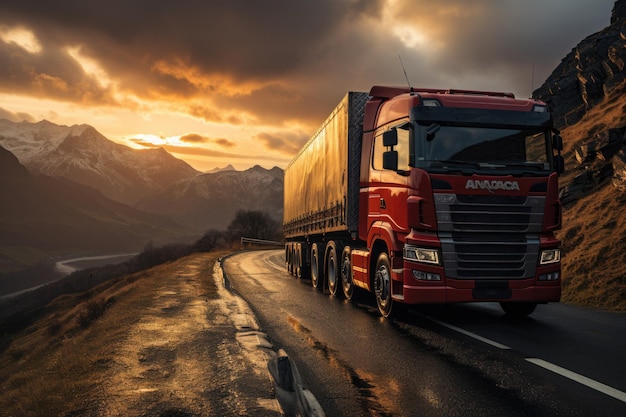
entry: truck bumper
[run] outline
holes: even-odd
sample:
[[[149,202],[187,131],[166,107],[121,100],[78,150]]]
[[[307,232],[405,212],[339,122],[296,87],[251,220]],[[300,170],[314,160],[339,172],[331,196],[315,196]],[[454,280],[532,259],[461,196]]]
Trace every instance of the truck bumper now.
[[[545,281],[540,281],[538,272],[537,277],[528,279],[514,279],[506,280],[498,279],[470,280],[451,279],[439,274],[441,280],[435,281],[425,281],[414,279],[413,269],[404,269],[403,299],[398,300],[408,304],[433,303],[449,303],[486,301],[505,302],[532,302],[536,303],[559,302],[561,295],[561,280]]]

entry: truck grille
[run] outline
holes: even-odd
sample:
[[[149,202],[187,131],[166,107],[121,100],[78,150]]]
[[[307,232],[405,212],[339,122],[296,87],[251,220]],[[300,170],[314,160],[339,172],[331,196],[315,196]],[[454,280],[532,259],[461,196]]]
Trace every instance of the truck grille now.
[[[539,233],[542,227],[545,197],[537,196],[458,195],[441,193],[435,195],[436,212],[444,266],[448,277],[462,279],[520,279],[534,277],[539,251]]]

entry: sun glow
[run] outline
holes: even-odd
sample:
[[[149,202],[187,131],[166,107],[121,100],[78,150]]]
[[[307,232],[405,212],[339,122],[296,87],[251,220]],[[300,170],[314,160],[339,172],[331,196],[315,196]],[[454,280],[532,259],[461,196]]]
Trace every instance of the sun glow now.
[[[187,146],[180,141],[180,136],[173,136],[167,137],[162,135],[148,134],[134,134],[129,142],[135,147],[140,148],[149,148],[165,146]]]
[[[67,52],[82,68],[85,73],[94,77],[102,87],[108,88],[114,83],[109,75],[100,65],[97,61],[84,55],[81,51],[81,47],[77,46],[72,47],[68,47]]]
[[[426,44],[426,37],[421,33],[413,27],[406,25],[401,25],[393,28],[394,35],[400,39],[407,47],[412,48],[416,48],[422,46]]]
[[[43,49],[39,41],[33,32],[24,27],[17,27],[9,28],[5,26],[0,26],[0,39],[7,43],[13,43],[19,46],[31,54],[38,54]]]

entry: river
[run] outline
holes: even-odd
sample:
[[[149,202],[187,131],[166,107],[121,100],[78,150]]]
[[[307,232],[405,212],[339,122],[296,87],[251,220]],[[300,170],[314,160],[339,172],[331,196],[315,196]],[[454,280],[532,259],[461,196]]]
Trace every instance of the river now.
[[[107,255],[91,256],[87,256],[63,260],[56,263],[56,269],[64,275],[68,275],[76,271],[87,268],[94,267],[104,266],[104,265],[121,263],[128,260],[138,254],[136,253],[126,253],[122,254]]]

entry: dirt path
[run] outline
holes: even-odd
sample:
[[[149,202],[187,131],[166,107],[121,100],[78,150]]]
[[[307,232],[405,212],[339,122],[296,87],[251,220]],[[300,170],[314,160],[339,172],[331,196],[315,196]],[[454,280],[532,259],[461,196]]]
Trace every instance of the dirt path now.
[[[222,287],[219,267],[216,276],[207,276],[207,257],[200,255],[188,258],[186,262],[177,262],[173,268],[160,269],[160,276],[151,278],[159,285],[154,290],[151,303],[143,308],[140,319],[128,329],[126,339],[116,351],[103,386],[103,416],[279,416],[277,403],[272,395],[272,383],[268,375],[266,364],[271,352],[253,346],[249,350],[239,341],[255,334],[244,331],[257,328],[244,303]]]

